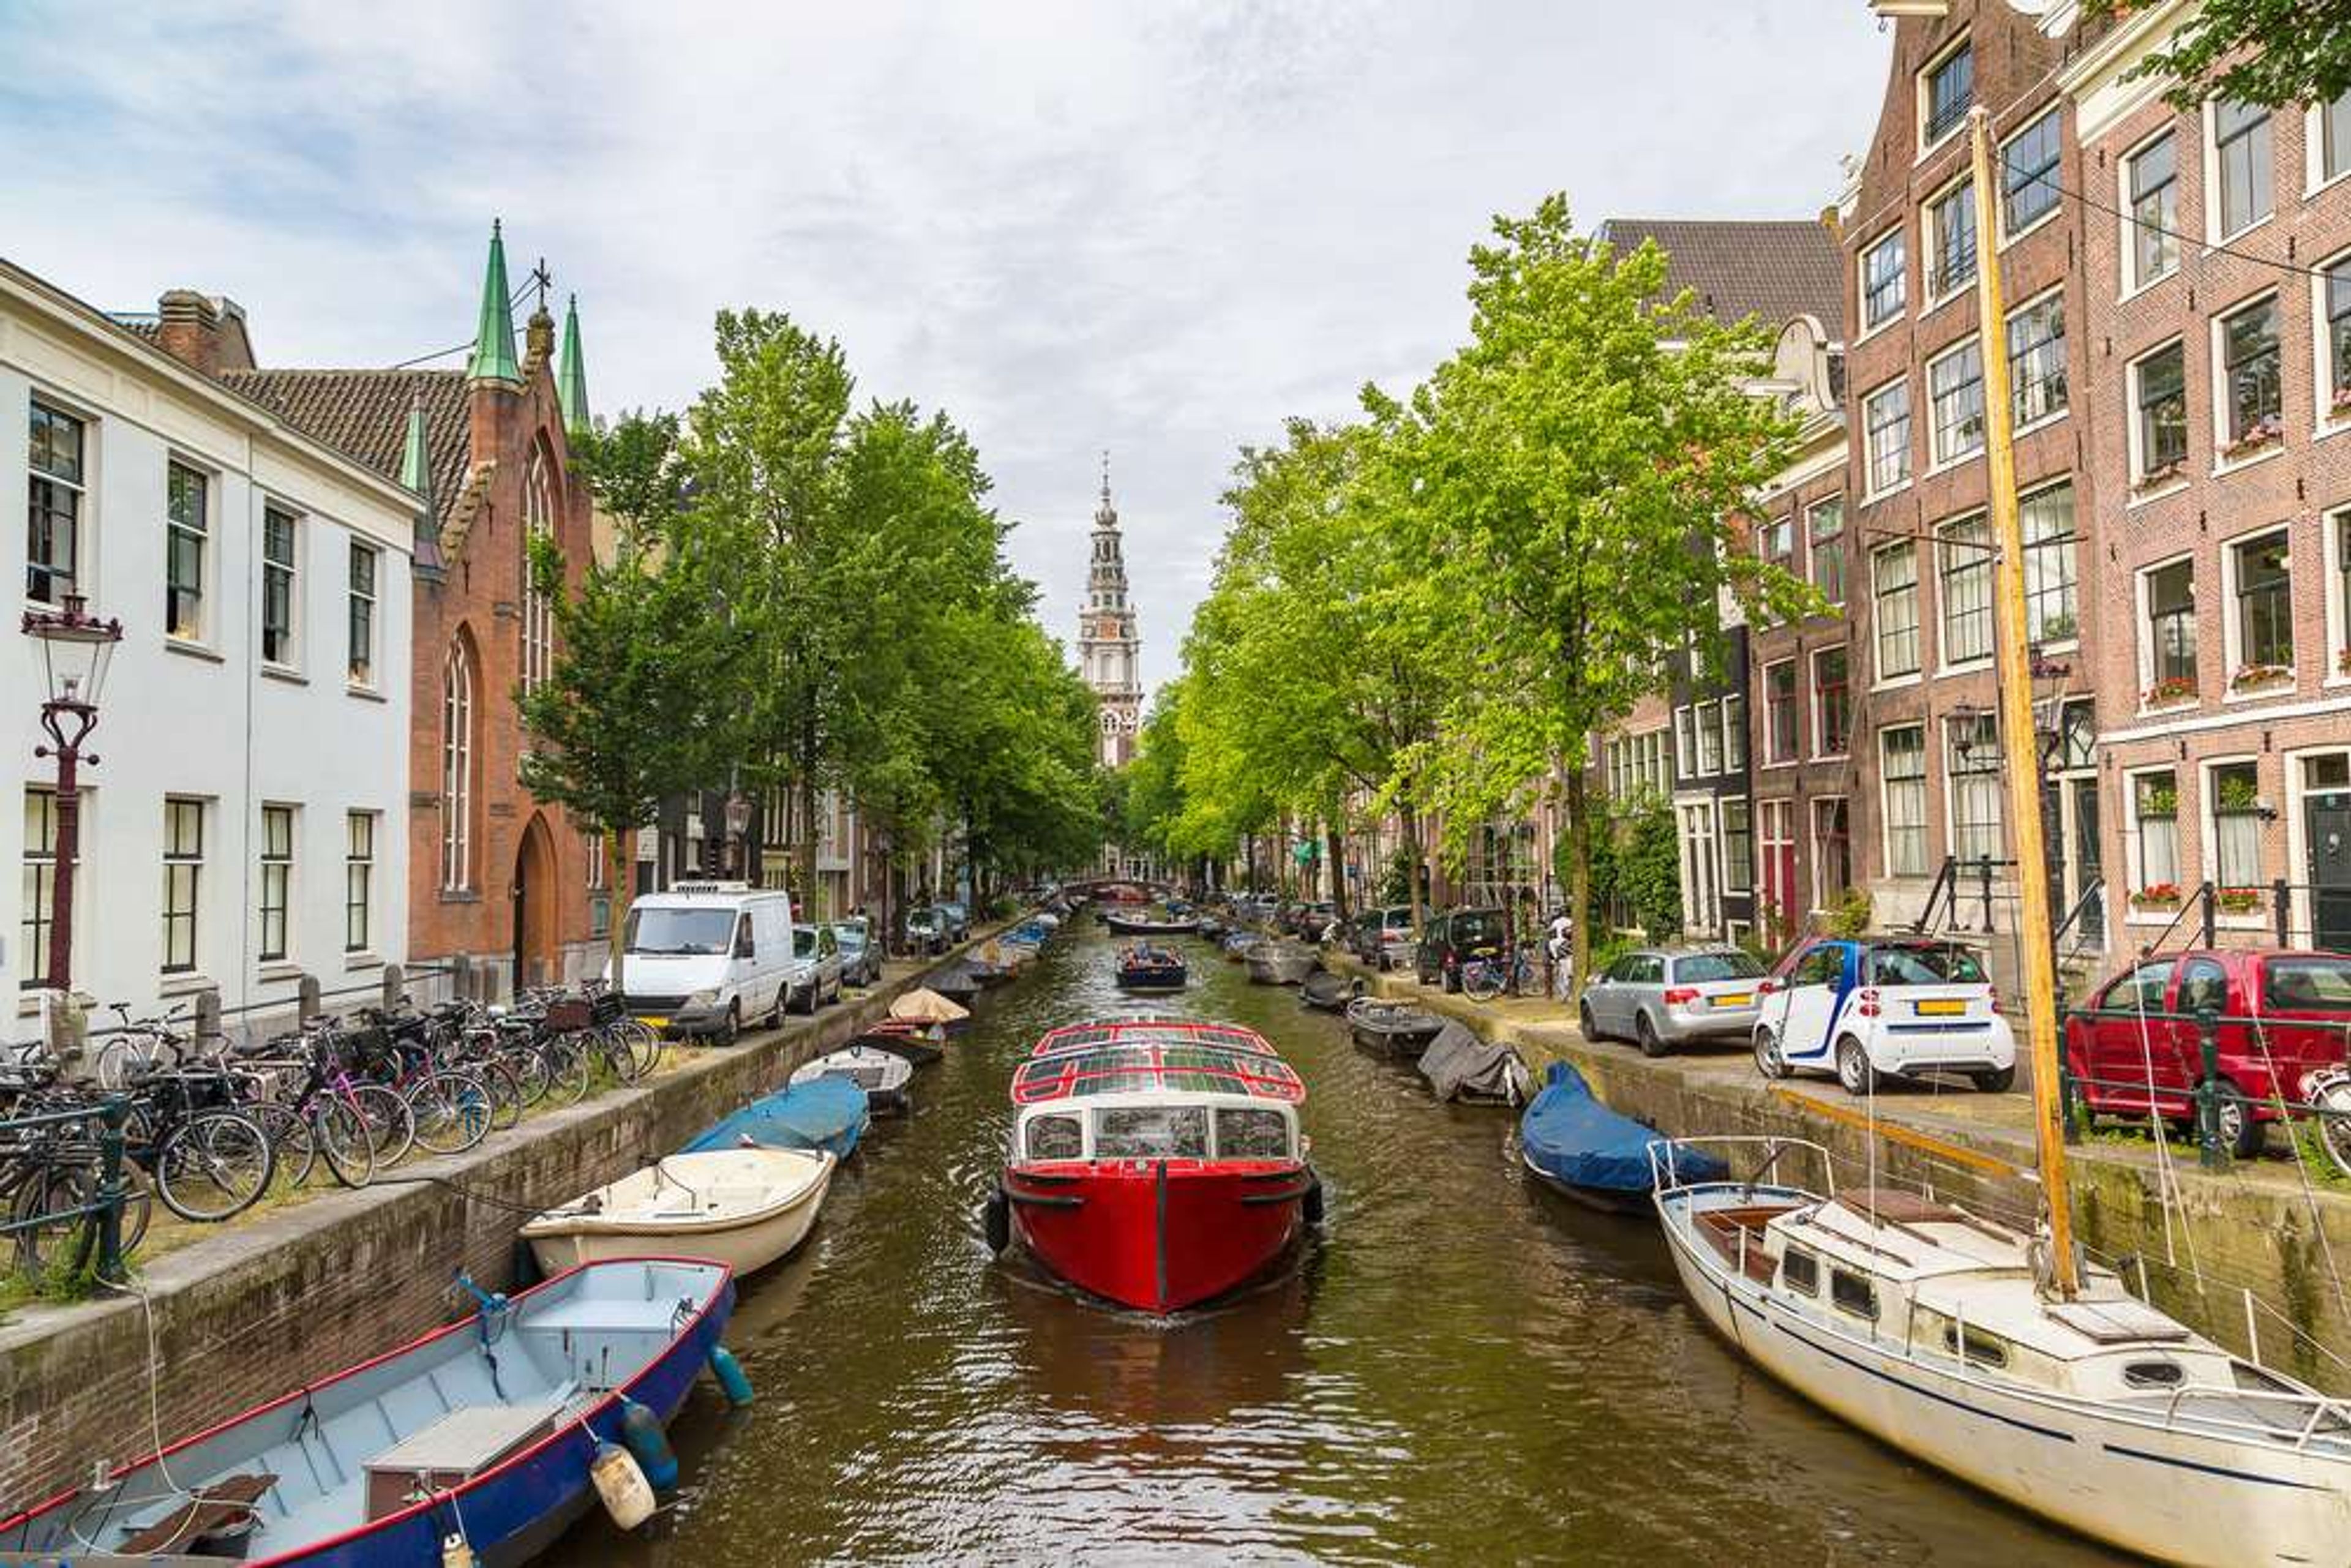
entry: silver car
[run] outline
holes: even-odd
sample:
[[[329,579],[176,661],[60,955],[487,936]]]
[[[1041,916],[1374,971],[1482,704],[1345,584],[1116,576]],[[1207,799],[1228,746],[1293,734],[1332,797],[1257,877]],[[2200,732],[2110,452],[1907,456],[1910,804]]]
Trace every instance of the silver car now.
[[[842,960],[832,927],[796,924],[793,927],[793,971],[783,1005],[812,1014],[822,1006],[841,1001],[843,979]]]
[[[1584,990],[1579,1008],[1580,1021],[1587,1040],[1630,1039],[1648,1056],[1661,1056],[1675,1045],[1710,1040],[1746,1044],[1759,1016],[1764,967],[1749,954],[1729,946],[1682,950],[1642,949],[1625,954]]]

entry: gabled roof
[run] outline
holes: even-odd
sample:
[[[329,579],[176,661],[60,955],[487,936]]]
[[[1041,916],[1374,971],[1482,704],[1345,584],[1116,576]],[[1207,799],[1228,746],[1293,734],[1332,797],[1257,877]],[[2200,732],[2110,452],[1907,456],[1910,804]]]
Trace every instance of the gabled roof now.
[[[421,402],[425,415],[431,460],[432,494],[439,522],[446,526],[467,488],[471,433],[466,378],[463,371],[295,369],[222,371],[217,379],[223,385],[266,407],[312,438],[345,453],[396,482],[400,477],[410,411]]]
[[[1726,323],[1754,315],[1765,327],[1775,328],[1799,314],[1813,315],[1826,329],[1833,342],[1841,340],[1844,302],[1842,251],[1825,226],[1817,220],[1693,220],[1617,218],[1604,221],[1596,234],[1624,253],[1652,238],[1667,255],[1667,292],[1691,289],[1699,308]]]

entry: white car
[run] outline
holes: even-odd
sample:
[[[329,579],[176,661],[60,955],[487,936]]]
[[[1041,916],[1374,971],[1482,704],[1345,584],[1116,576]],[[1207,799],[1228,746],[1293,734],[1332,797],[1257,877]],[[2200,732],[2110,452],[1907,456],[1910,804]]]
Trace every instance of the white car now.
[[[1985,1092],[2006,1091],[2015,1079],[2015,1042],[2010,1025],[1996,1010],[1996,998],[1979,956],[1966,946],[1922,938],[1866,940],[1823,939],[1808,943],[1759,986],[1762,1001],[1752,1036],[1755,1061],[1764,1077],[1777,1079],[1802,1070],[1833,1072],[1850,1094],[1867,1093],[1879,1076],[1949,1072],[1966,1077]]]

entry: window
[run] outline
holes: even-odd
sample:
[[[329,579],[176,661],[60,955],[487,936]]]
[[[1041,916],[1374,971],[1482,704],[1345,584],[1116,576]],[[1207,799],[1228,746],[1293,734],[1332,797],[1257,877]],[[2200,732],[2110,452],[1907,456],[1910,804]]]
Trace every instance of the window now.
[[[2140,288],[2175,271],[2179,261],[2177,203],[2178,147],[2173,133],[2168,131],[2125,160],[2125,185],[2131,224],[2126,250],[2128,287]]]
[[[1813,878],[1813,908],[1825,910],[1839,901],[1852,883],[1852,864],[1847,801],[1842,798],[1819,798],[1812,802]]]
[[[53,930],[58,824],[56,796],[52,789],[26,788],[24,797],[24,843],[22,873],[21,989],[39,988],[49,985],[49,946]]]
[[[2001,858],[2002,848],[2001,823],[2002,761],[1996,717],[1982,712],[1948,721],[1948,766],[1952,826],[1952,852],[1963,861]]]
[[[2056,210],[2060,196],[2060,111],[2053,106],[2031,126],[2006,143],[2001,150],[2002,224],[2008,235],[2020,234]]]
[[[2133,775],[2131,781],[2132,817],[2137,825],[2137,868],[2134,891],[2165,890],[2177,894],[2181,876],[2177,816],[2179,797],[2175,772],[2166,769]],[[2161,1007],[2159,996],[2155,1007]]]
[[[265,512],[263,551],[262,652],[265,662],[285,667],[296,661],[297,611],[296,584],[297,560],[297,518],[271,506]]]
[[[1928,205],[1927,216],[1931,277],[1929,297],[1937,301],[1950,296],[1974,280],[1977,264],[1976,219],[1971,180],[1963,181]]]
[[[1287,1159],[1290,1154],[1288,1124],[1281,1112],[1270,1109],[1220,1107],[1215,1112],[1215,1129],[1217,1156],[1221,1159]]]
[[[1988,659],[1992,653],[1992,555],[1988,518],[1981,513],[1945,524],[1937,530],[1939,539],[1942,622],[1942,661],[1947,665]]]
[[[459,890],[470,886],[471,814],[473,753],[473,674],[465,645],[461,642],[453,645],[444,670],[441,883],[445,890]]]
[[[2068,404],[2063,290],[2059,289],[2014,310],[2007,317],[2006,329],[2013,421],[2021,428],[2064,413]]]
[[[2230,549],[2236,605],[2237,678],[2259,669],[2291,669],[2294,660],[2289,535],[2282,531],[2232,545]]]
[[[1834,1266],[1831,1270],[1831,1302],[1837,1310],[1848,1314],[1873,1322],[1877,1318],[1879,1310],[1874,1285],[1866,1278]]]
[[[2221,319],[2218,325],[2221,344],[2223,397],[2220,409],[2224,457],[2234,457],[2276,435],[2282,427],[2278,301],[2274,296]]]
[[[1883,494],[1903,484],[1910,477],[1910,412],[1907,380],[1896,380],[1867,396],[1864,407],[1869,489],[1872,495]]]
[[[2321,423],[2351,415],[2351,256],[2342,257],[2328,267],[2321,282],[2323,361],[2327,379],[2320,413]]]
[[[1862,306],[1865,332],[1902,315],[1907,300],[1907,260],[1904,231],[1897,226],[1873,245],[1863,254],[1861,277]]]
[[[1881,780],[1887,871],[1895,875],[1923,876],[1927,868],[1927,800],[1924,727],[1913,725],[1880,731]]]
[[[1959,47],[1928,68],[1924,75],[1922,93],[1922,146],[1932,146],[1955,131],[1963,120],[1972,100],[1972,47],[1963,41]]]
[[[1723,771],[1722,763],[1720,713],[1718,704],[1708,703],[1697,706],[1693,711],[1698,753],[1698,775],[1707,777],[1718,776]]]
[[[176,461],[167,465],[166,570],[166,598],[164,625],[167,635],[192,640],[203,637],[204,581],[209,522],[207,476]]]
[[[1916,544],[1905,543],[1879,550],[1872,557],[1877,680],[1917,673],[1920,668]]]
[[[1094,1155],[1098,1159],[1207,1158],[1207,1106],[1148,1105],[1098,1109],[1094,1113]]]
[[[1730,895],[1742,895],[1750,892],[1753,882],[1753,837],[1750,806],[1745,800],[1725,800],[1721,807],[1723,850],[1722,873],[1724,892]]]
[[[1786,799],[1761,801],[1760,822],[1761,865],[1761,889],[1765,908],[1773,915],[1782,920],[1793,914],[1794,852],[1791,804]]]
[[[2351,90],[2317,109],[2319,168],[2321,183],[2328,182],[2351,172]]]
[[[1796,666],[1792,659],[1766,665],[1764,674],[1766,732],[1765,762],[1774,764],[1794,761],[1798,754]]]
[[[553,516],[551,468],[542,447],[533,451],[524,487],[525,528],[522,539],[524,588],[521,623],[522,649],[520,681],[522,691],[528,693],[548,680],[551,663],[552,612],[549,596],[539,587],[533,559],[534,542],[551,534]]]
[[[204,858],[204,802],[193,799],[167,798],[164,803],[162,924],[163,972],[172,973],[191,972],[196,967],[200,886]]]
[[[2222,889],[2256,887],[2262,882],[2260,794],[2256,765],[2249,761],[2213,766],[2208,773],[2210,810],[2213,827],[2214,876]]]
[[[2020,509],[2022,536],[2028,639],[2032,643],[2065,642],[2079,635],[2076,600],[2076,559],[2073,486],[2069,481],[2032,493],[2022,499]]]
[[[2133,367],[2137,476],[2142,483],[2159,480],[2178,471],[2187,457],[2188,420],[2184,375],[2184,345],[2176,341],[2139,360]]]
[[[583,859],[585,866],[585,884],[590,891],[602,891],[608,888],[605,841],[602,835],[590,830],[582,829],[581,832]]]
[[[1807,510],[1808,547],[1807,565],[1811,582],[1831,605],[1842,605],[1845,597],[1844,539],[1844,504],[1841,497],[1821,502]]]
[[[355,810],[347,814],[345,952],[366,952],[372,945],[372,900],[377,816],[374,812]]]
[[[1813,657],[1813,753],[1816,758],[1843,757],[1849,744],[1850,698],[1847,649],[1842,645],[1815,653]]]
[[[1763,561],[1786,569],[1792,565],[1793,525],[1792,517],[1782,517],[1761,524],[1758,530],[1758,555]]]
[[[2183,559],[2148,570],[2145,578],[2152,687],[2147,695],[2150,701],[2164,701],[2197,695],[2197,632],[2194,596],[2194,564],[2191,559]]]
[[[259,857],[260,921],[258,957],[266,962],[287,958],[289,899],[294,852],[294,807],[283,805],[264,805],[261,813],[261,839]]]
[[[1782,1290],[1809,1296],[1818,1294],[1818,1262],[1814,1255],[1791,1245],[1783,1252],[1781,1261],[1780,1277]]]
[[[1966,1363],[1996,1368],[2006,1366],[2009,1358],[2006,1342],[1971,1326],[1947,1324],[1941,1333],[1945,1354],[1959,1356],[1963,1354]]]
[[[1674,711],[1676,766],[1679,775],[1686,778],[1695,775],[1697,756],[1694,713],[1689,707],[1681,707]]]
[[[77,590],[84,505],[86,430],[83,423],[35,399],[30,404],[27,561],[26,597],[38,603],[57,604]]]
[[[2214,165],[2217,171],[2217,214],[2222,241],[2270,216],[2273,210],[2273,140],[2269,110],[2261,107],[2221,99],[2213,103]]]
[[[351,684],[363,686],[372,685],[380,555],[375,548],[354,541],[350,547],[347,628],[347,678]]]
[[[2351,509],[2337,513],[2331,520],[2333,526],[2335,645],[2332,654],[2335,673],[2351,676]]]
[[[1929,363],[1928,373],[1930,399],[1932,457],[1938,465],[1949,464],[1982,449],[1985,438],[1983,373],[1980,342],[1971,339],[1963,346]]]
[[[1073,1115],[1048,1114],[1034,1117],[1026,1127],[1026,1154],[1029,1160],[1075,1160],[1082,1157],[1082,1126],[1079,1118]]]

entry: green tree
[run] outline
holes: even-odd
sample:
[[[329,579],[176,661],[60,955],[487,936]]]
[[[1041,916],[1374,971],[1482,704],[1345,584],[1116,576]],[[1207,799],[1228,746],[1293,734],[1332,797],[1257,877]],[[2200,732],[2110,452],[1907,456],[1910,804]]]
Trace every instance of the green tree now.
[[[2125,79],[2162,76],[2175,81],[2165,96],[2175,108],[2192,110],[2216,95],[2274,109],[2306,103],[2330,104],[2351,90],[2351,0],[2203,0],[2162,46],[2132,69]],[[2090,19],[2121,23],[2142,5],[2140,0],[2092,0],[2086,11]]]

